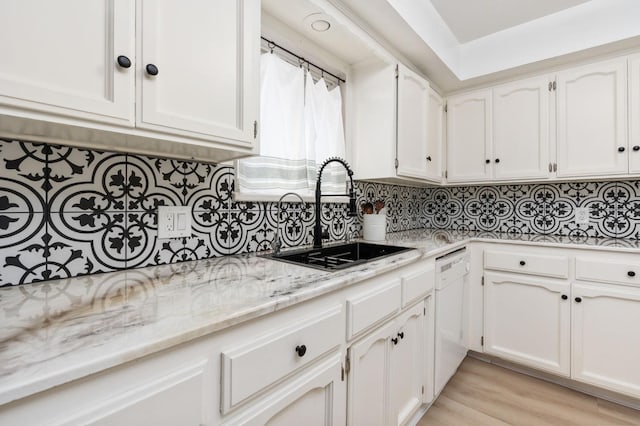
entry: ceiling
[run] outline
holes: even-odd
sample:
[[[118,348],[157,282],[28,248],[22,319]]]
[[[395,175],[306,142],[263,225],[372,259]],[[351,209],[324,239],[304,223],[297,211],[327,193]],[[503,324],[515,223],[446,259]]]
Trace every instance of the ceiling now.
[[[464,43],[552,14],[589,1],[590,0],[536,0],[528,1],[518,0],[420,0],[424,1],[430,1],[437,12],[456,38],[459,43]]]
[[[363,41],[362,35],[374,39],[408,65],[428,77],[436,89],[444,94],[539,72],[623,50],[640,48],[640,0],[263,0],[263,11],[349,66],[372,56],[371,44]],[[310,30],[306,17],[313,13],[324,13],[331,22],[331,30],[320,34]]]

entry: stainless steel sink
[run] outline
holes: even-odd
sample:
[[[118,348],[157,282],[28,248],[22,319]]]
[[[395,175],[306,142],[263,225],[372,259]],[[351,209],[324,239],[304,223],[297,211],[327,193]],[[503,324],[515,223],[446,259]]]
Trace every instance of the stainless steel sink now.
[[[310,249],[281,253],[277,255],[266,255],[266,257],[276,260],[311,267],[318,269],[332,271],[346,268],[402,252],[407,251],[412,249],[404,247],[358,242],[325,247],[318,249]]]

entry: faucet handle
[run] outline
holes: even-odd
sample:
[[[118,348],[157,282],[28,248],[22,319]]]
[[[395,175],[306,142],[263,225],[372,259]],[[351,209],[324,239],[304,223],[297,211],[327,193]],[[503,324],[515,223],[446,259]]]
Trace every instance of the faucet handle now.
[[[275,236],[271,243],[271,247],[273,251],[276,255],[280,253],[282,247],[282,243],[279,237],[277,236]]]

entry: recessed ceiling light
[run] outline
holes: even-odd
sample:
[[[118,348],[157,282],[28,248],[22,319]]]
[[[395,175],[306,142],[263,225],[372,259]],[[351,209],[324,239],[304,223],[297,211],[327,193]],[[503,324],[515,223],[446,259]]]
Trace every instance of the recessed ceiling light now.
[[[303,20],[304,25],[309,29],[315,32],[325,32],[331,29],[333,19],[328,15],[324,13],[313,13],[306,16]]]
[[[319,19],[314,21],[311,23],[311,28],[316,31],[319,32],[324,32],[330,29],[331,26],[330,22],[327,21],[323,19]]]

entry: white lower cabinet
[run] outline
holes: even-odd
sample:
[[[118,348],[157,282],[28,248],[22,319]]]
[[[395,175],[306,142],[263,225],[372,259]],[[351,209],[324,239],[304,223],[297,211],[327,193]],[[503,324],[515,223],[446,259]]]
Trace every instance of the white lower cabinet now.
[[[484,250],[484,352],[523,365],[570,378],[588,385],[640,399],[640,370],[637,366],[640,355],[640,334],[634,330],[640,322],[640,259],[636,253],[611,252],[606,250],[588,251],[543,247],[530,247],[501,244],[497,250],[493,247]]]
[[[270,395],[258,404],[254,404],[240,416],[235,417],[224,422],[225,425],[298,425],[319,426],[340,425],[344,424],[346,405],[345,383],[342,379],[342,354],[337,354],[308,372],[291,381],[282,389]]]
[[[570,285],[567,281],[513,274],[485,272],[485,325],[484,344],[485,352],[526,365],[565,376],[570,375],[570,303],[568,299],[570,294]]]
[[[352,345],[349,351],[349,361],[350,367],[348,387],[348,424],[373,426],[378,425],[394,425],[406,423],[422,403],[425,384],[425,369],[427,364],[426,337],[427,301],[418,304],[381,326],[365,337]]]
[[[640,359],[640,335],[637,331],[637,327],[640,322],[640,287],[600,284],[574,283],[572,289],[572,378],[593,385],[640,398],[640,369],[637,364]]]

